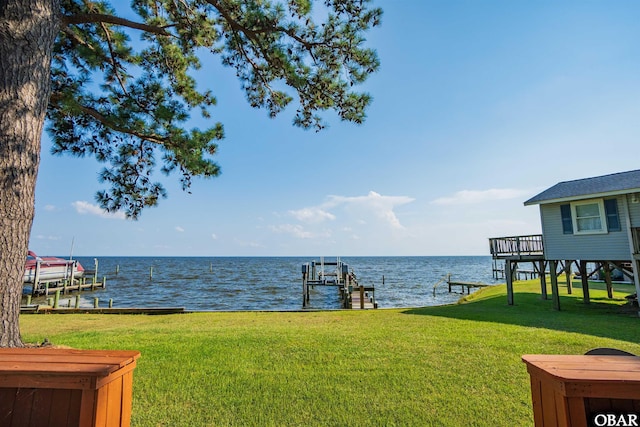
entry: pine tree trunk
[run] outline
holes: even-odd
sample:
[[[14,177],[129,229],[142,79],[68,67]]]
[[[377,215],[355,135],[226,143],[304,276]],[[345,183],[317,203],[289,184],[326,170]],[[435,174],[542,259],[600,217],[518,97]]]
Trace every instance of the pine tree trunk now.
[[[19,326],[19,317],[24,269],[34,211],[36,178],[39,164],[41,135],[51,88],[50,66],[53,47],[59,24],[58,14],[60,9],[58,0],[0,0],[0,347],[22,347]]]

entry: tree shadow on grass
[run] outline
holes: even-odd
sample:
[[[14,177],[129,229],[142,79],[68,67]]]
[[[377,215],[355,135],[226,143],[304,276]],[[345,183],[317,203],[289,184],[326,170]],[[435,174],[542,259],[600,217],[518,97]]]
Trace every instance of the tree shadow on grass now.
[[[543,328],[567,332],[572,332],[631,342],[635,344],[640,343],[640,320],[637,307],[633,307],[620,299],[615,300],[621,305],[611,303],[610,299],[601,297],[591,298],[591,304],[585,304],[580,295],[560,296],[561,311],[554,310],[550,294],[546,301],[538,294],[531,292],[516,292],[513,306],[508,306],[505,294],[498,295],[454,305],[417,308],[404,311],[403,314],[436,316],[456,319],[509,324],[526,327]]]

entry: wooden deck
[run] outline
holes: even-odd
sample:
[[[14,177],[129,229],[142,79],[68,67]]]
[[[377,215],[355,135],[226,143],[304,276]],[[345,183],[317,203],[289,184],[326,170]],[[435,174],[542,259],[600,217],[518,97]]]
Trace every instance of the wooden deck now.
[[[495,259],[528,260],[528,261],[543,260],[544,256],[543,235],[526,235],[524,236],[517,236],[494,238],[489,239],[491,256]]]
[[[461,288],[461,293],[465,294],[464,293],[464,289],[466,288],[467,292],[467,294],[470,294],[470,289],[473,288],[481,288],[491,286],[491,285],[478,282],[453,281],[448,281],[449,292],[452,292],[452,287],[455,287],[460,286]]]

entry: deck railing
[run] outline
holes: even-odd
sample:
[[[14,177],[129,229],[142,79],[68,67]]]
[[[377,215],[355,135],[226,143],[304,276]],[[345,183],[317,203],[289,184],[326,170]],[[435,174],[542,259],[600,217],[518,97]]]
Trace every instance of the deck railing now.
[[[493,257],[518,256],[525,256],[544,255],[543,239],[543,235],[526,235],[524,236],[518,236],[494,238],[489,238],[490,248],[490,252]]]

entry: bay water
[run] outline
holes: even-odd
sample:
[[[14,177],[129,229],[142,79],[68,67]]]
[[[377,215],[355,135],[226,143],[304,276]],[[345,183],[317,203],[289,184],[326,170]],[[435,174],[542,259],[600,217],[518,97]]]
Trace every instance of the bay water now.
[[[97,261],[97,278],[106,278],[106,288],[81,293],[81,307],[92,307],[94,298],[99,298],[101,308],[106,306],[111,298],[114,308],[182,307],[190,311],[278,310],[302,310],[302,265],[315,260],[320,271],[320,257],[111,257],[76,257],[86,270],[94,270]],[[492,261],[490,256],[440,256],[378,257],[340,257],[356,275],[360,285],[375,286],[375,296],[379,308],[397,308],[442,305],[456,302],[461,296],[459,286],[454,290],[458,293],[449,293],[447,283],[440,281],[451,273],[452,280],[480,282],[488,284],[500,283],[492,278]],[[310,309],[340,309],[339,293],[335,286],[315,286],[310,292]],[[65,306],[71,298],[75,304],[75,295],[61,296],[61,306]],[[324,266],[325,272],[333,271],[334,266]],[[324,257],[325,261],[335,261],[337,257]]]

